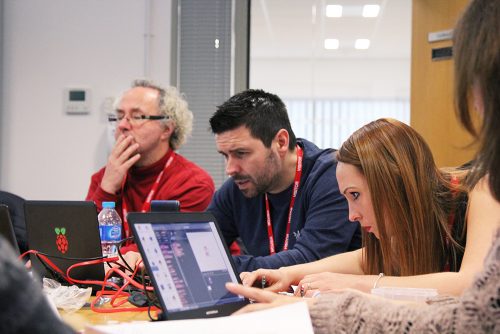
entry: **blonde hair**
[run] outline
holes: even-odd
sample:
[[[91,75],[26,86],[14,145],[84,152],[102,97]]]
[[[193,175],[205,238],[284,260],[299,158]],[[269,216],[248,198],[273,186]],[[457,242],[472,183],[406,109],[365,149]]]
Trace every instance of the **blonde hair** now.
[[[142,79],[137,79],[132,82],[132,88],[139,87],[149,88],[157,90],[159,93],[158,106],[160,114],[162,114],[168,117],[164,122],[174,121],[174,129],[170,138],[169,143],[170,147],[174,150],[178,149],[186,142],[187,137],[191,135],[192,130],[193,114],[188,108],[188,104],[183,95],[175,87],[169,86],[164,88],[150,80]]]
[[[352,134],[343,144],[337,153],[337,160],[357,167],[366,178],[370,194],[379,233],[379,239],[363,231],[363,268],[366,274],[377,274],[381,272],[390,275],[414,275],[442,271],[447,260],[448,249],[445,239],[453,240],[448,224],[449,213],[454,211],[454,192],[458,189],[449,183],[450,175],[436,167],[429,147],[418,133],[406,124],[393,119],[379,119],[364,126]],[[460,246],[452,242],[452,246]]]

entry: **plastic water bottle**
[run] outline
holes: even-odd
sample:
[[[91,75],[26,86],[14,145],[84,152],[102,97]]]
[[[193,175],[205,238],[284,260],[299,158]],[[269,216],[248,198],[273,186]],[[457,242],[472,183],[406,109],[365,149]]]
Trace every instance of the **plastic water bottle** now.
[[[115,243],[120,241],[122,237],[122,223],[121,219],[119,215],[116,211],[114,202],[102,202],[102,209],[98,216],[100,234],[102,250],[103,257],[112,257],[117,255],[118,249]]]

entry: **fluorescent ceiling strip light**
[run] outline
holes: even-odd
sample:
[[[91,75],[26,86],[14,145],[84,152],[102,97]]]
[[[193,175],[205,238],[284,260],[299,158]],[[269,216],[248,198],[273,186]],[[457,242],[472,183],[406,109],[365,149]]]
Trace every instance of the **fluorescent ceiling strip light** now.
[[[356,39],[355,44],[355,49],[368,49],[370,45],[370,40],[368,39]]]
[[[339,40],[337,39],[325,39],[324,42],[324,48],[327,49],[338,49],[339,47]]]
[[[362,16],[365,17],[377,17],[379,14],[380,10],[380,6],[378,5],[364,5],[363,7]]]
[[[329,17],[336,17],[334,18],[342,17],[342,6],[340,5],[327,5],[326,8],[326,16]]]

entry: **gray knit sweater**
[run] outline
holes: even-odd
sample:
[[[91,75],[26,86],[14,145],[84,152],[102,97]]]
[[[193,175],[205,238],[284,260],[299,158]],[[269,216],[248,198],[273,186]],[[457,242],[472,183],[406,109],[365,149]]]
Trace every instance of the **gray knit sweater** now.
[[[459,298],[447,299],[419,307],[396,304],[379,299],[368,299],[358,292],[346,292],[339,294],[329,294],[321,296],[310,310],[311,317],[315,333],[319,334],[328,333],[479,333],[500,333],[500,229],[499,229],[484,264],[484,270],[476,278],[472,286]]]
[[[51,309],[43,295],[41,289],[30,276],[20,261],[17,260],[12,250],[5,239],[0,236],[0,333],[4,334],[15,333],[19,334],[24,333],[74,333],[73,330],[62,322]]]

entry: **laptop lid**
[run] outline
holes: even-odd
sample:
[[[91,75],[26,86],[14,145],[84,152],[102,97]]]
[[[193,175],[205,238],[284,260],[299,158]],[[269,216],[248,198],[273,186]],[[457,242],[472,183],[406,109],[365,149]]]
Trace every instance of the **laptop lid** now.
[[[10,243],[14,250],[17,255],[21,254],[20,253],[12,222],[10,215],[8,206],[0,203],[0,234]]]
[[[225,287],[226,282],[241,283],[228,249],[222,237],[214,216],[209,213],[160,212],[156,213],[129,213],[127,218],[158,298],[164,312],[164,318],[168,320],[179,319],[205,318],[229,315],[249,302],[242,296],[235,295],[227,291]]]
[[[102,257],[100,238],[97,217],[97,210],[94,203],[89,201],[25,201],[25,218],[29,245],[31,249],[49,255],[50,260],[65,273],[68,267],[74,264],[90,259]],[[78,267],[72,270],[70,274],[71,278],[79,280],[104,280],[104,268],[103,264]],[[47,269],[36,256],[30,255],[33,268],[40,276],[58,279],[51,270]]]

